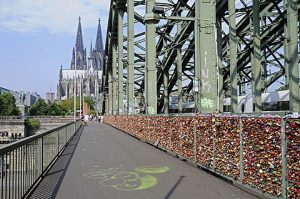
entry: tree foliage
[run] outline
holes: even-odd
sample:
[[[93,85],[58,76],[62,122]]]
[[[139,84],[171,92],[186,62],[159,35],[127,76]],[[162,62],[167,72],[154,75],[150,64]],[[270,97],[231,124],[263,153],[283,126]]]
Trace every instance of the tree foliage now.
[[[15,103],[16,101],[14,97],[11,93],[1,93],[0,91],[0,116],[16,116],[20,115],[20,112],[18,108]]]
[[[38,99],[36,103],[30,107],[29,112],[29,113],[31,116],[42,115],[48,115],[46,114],[47,110],[47,106],[46,102],[42,99]]]
[[[84,102],[88,104],[91,109],[92,110],[96,110],[94,108],[96,103],[94,99],[89,96],[85,96],[87,97],[84,97]]]
[[[51,116],[60,115],[64,115],[66,114],[66,110],[59,104],[53,102],[53,103],[48,104],[46,112],[47,115],[53,115]]]
[[[73,112],[74,110],[74,97],[71,98],[67,100],[64,100],[59,102],[59,106],[60,104],[64,110],[69,114]],[[92,109],[90,110],[94,110],[95,102],[96,104],[95,100],[88,96],[85,96],[84,98],[84,102],[88,104],[88,106]],[[76,107],[78,111],[80,109],[79,105],[80,107],[80,98],[78,97],[76,97]]]
[[[42,115],[48,115],[57,116],[64,115],[66,114],[66,110],[62,105],[55,103],[57,102],[48,103],[48,104],[42,99],[38,99],[38,100],[34,105],[30,107],[29,112],[29,113],[31,116]]]

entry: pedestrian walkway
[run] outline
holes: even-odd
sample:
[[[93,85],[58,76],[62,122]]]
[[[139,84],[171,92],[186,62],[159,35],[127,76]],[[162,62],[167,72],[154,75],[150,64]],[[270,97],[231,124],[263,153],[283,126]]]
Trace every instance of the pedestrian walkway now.
[[[72,141],[35,191],[31,198],[87,199],[177,199],[250,199],[255,197],[216,177],[175,158],[156,148],[138,140],[120,131],[105,124],[93,123],[89,123],[82,132],[78,132]]]

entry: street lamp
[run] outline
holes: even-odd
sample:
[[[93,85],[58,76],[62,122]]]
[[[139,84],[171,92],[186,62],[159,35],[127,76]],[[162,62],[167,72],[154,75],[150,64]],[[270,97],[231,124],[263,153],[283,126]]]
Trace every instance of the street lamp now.
[[[74,79],[74,96],[73,94],[74,98],[74,122],[76,122],[76,95],[77,97],[76,92],[76,87],[77,87],[76,83],[77,73],[76,75],[77,61],[77,47],[75,44],[75,64]]]
[[[80,105],[79,110],[80,108],[80,120],[82,117],[82,105],[81,101],[82,95],[82,78],[80,75],[80,95],[79,93],[80,101]]]

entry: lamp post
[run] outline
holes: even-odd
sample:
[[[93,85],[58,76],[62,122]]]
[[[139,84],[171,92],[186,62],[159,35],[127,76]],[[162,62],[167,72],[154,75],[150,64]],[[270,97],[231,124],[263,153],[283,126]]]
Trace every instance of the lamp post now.
[[[77,47],[75,44],[75,64],[74,79],[74,122],[76,122],[76,87],[77,87],[76,83],[77,73],[76,75],[77,61]]]
[[[81,101],[82,97],[82,79],[80,76],[80,95],[79,93],[80,99],[80,108],[79,106],[80,110],[80,120],[82,117],[82,105]]]

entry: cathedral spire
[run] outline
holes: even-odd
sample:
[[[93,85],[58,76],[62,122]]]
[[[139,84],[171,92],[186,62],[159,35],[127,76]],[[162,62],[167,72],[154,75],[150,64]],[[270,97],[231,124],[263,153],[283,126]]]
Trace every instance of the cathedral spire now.
[[[74,69],[75,67],[75,50],[73,46],[72,56],[71,63],[71,69]]]
[[[92,41],[91,39],[90,52],[90,58],[94,57],[93,56],[93,50],[92,45]]]
[[[84,50],[83,43],[82,34],[81,21],[81,17],[79,17],[78,30],[77,30],[76,45],[76,50],[79,51],[83,52]]]
[[[98,26],[97,35],[96,39],[95,50],[101,53],[103,53],[104,49],[103,51],[103,46],[102,33],[101,28],[100,17],[98,20]]]

